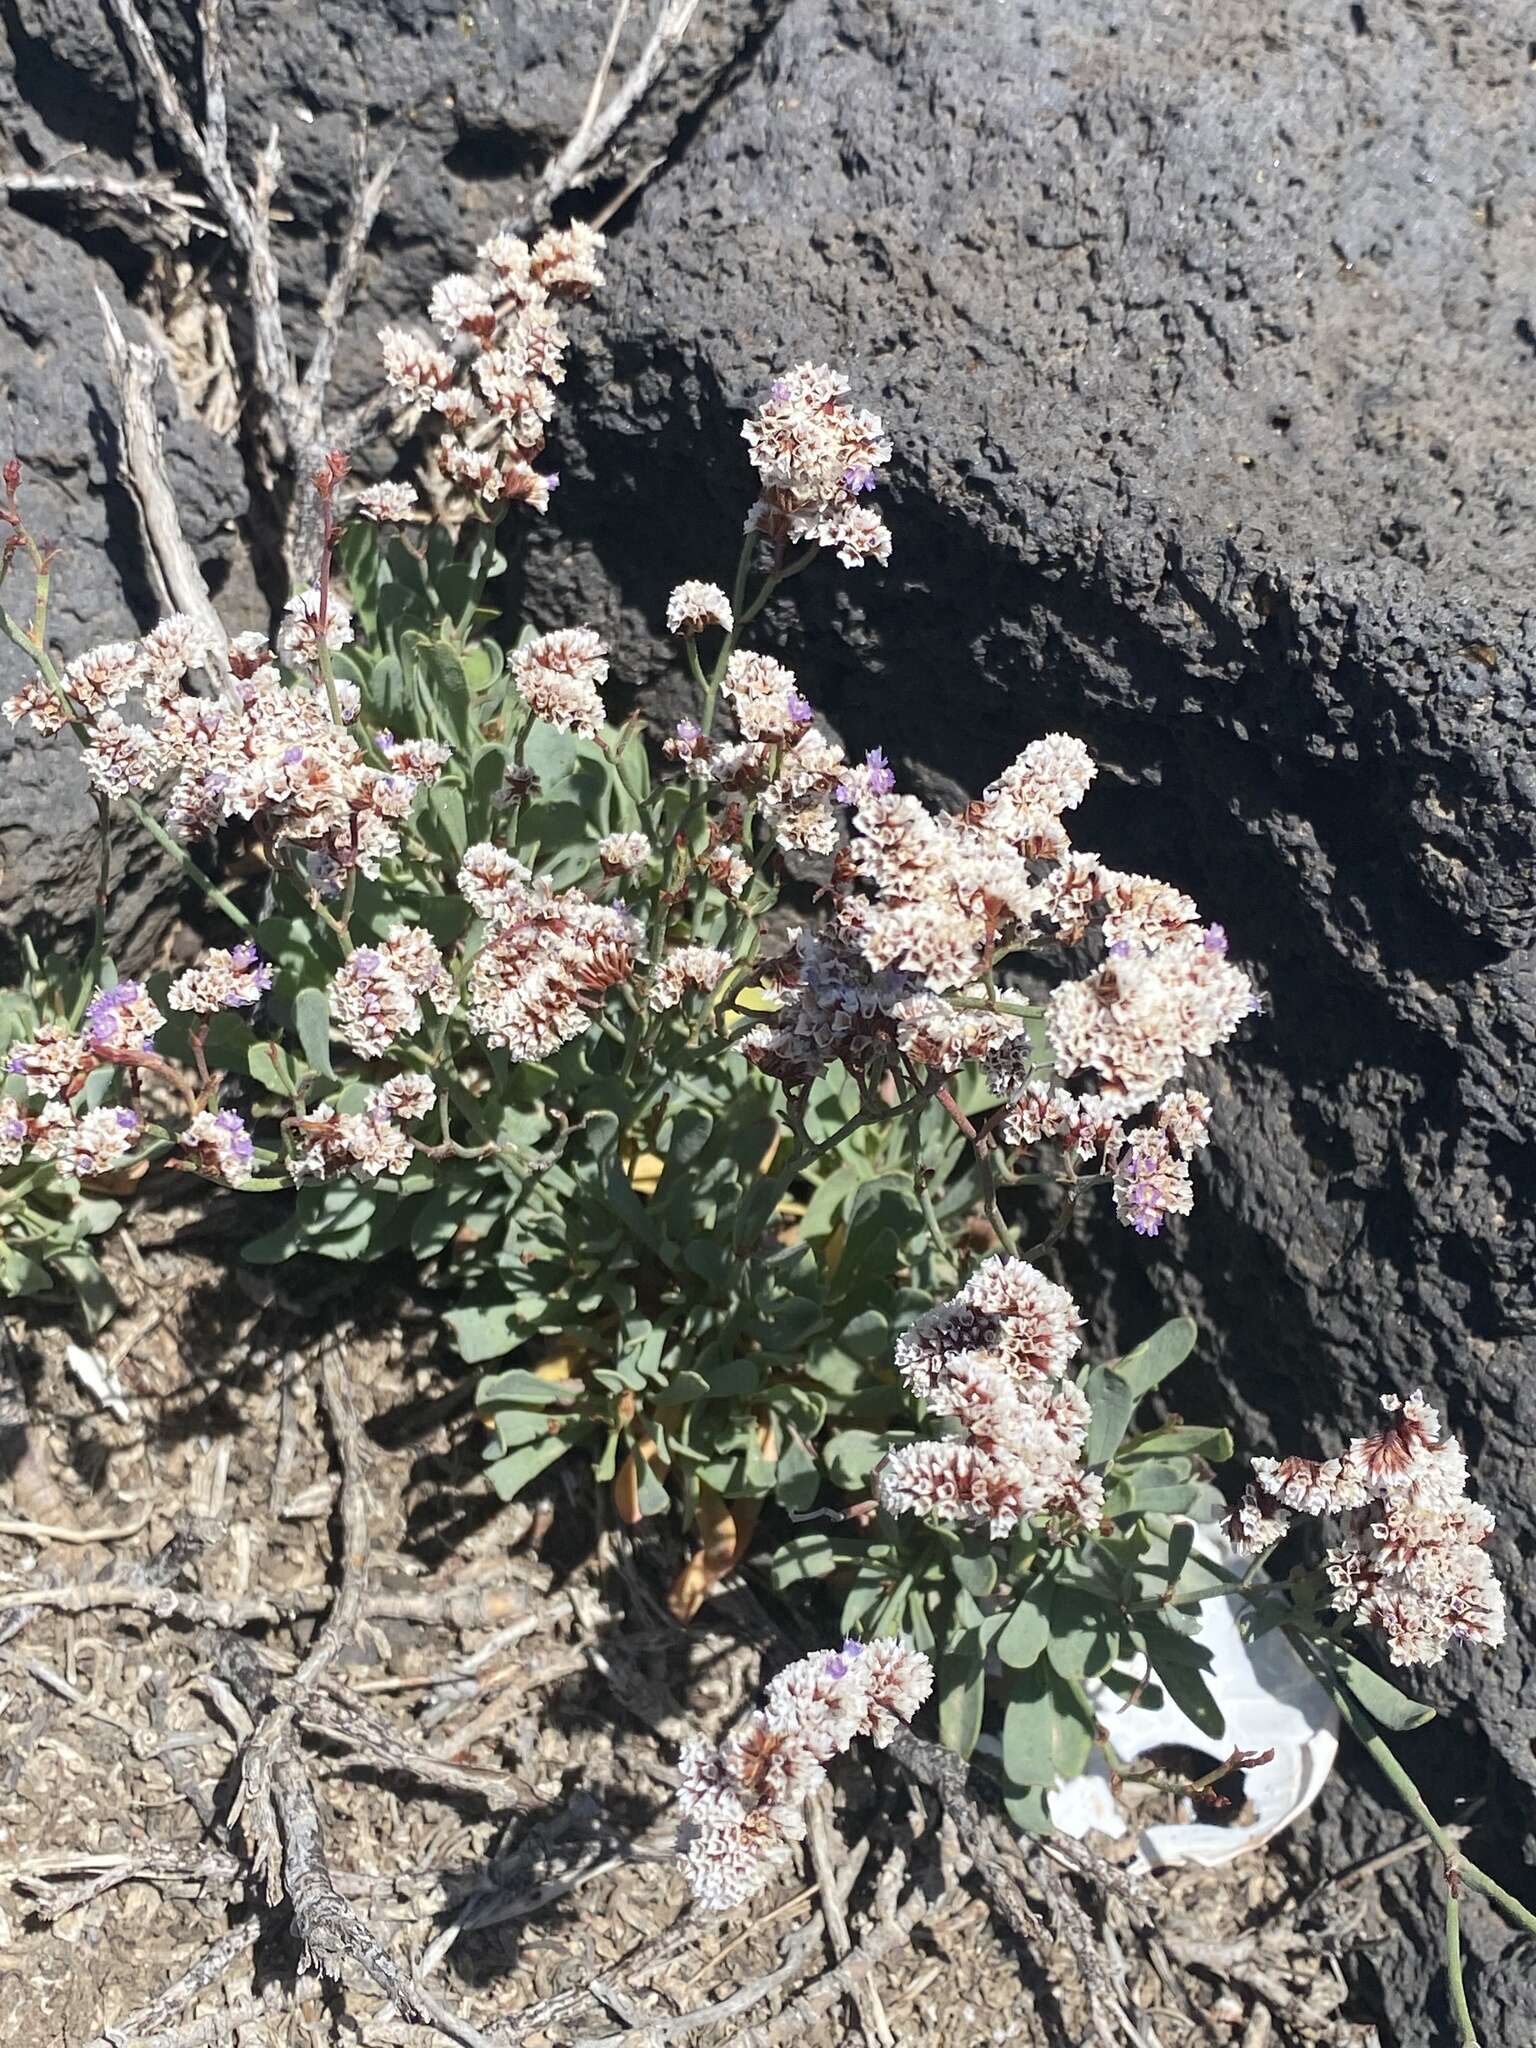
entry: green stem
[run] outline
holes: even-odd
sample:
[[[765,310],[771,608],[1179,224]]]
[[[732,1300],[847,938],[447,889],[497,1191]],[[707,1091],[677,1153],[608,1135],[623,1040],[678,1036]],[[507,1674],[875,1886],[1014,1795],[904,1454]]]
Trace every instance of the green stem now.
[[[1467,1997],[1464,1980],[1460,1928],[1460,1904],[1455,1868],[1448,1868],[1446,1876],[1445,1947],[1450,2001],[1462,2048],[1480,2048]]]
[[[99,841],[99,864],[94,906],[92,943],[84,976],[69,1017],[70,1029],[78,1029],[93,990],[99,984],[105,952],[106,915],[110,891],[111,871],[110,814],[109,800],[98,792],[96,798]]]
[[[242,931],[250,932],[254,930],[253,922],[198,866],[190,854],[135,797],[128,796],[122,799],[127,810],[161,847],[175,859],[189,878],[197,884],[211,905],[219,910]]]
[[[1368,1715],[1311,1652],[1308,1638],[1296,1627],[1287,1627],[1287,1633],[1334,1701],[1347,1725],[1390,1783],[1403,1805],[1446,1859],[1447,1866],[1457,1870],[1461,1879],[1493,1901],[1512,1925],[1536,1934],[1536,1914],[1463,1855],[1454,1839],[1434,1817],[1415,1784]]]

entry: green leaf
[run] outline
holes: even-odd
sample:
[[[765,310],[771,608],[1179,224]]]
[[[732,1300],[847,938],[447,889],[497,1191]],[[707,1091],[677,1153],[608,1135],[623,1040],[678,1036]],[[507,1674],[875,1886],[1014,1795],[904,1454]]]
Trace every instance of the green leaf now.
[[[1070,1585],[1059,1583],[1053,1588],[1049,1616],[1049,1636],[1045,1650],[1054,1669],[1063,1677],[1076,1680],[1098,1675],[1113,1659],[1118,1630],[1114,1612],[1107,1603]]]
[[[974,1750],[982,1728],[986,1658],[980,1630],[967,1628],[948,1642],[939,1658],[938,1727],[941,1743],[960,1757],[967,1760]]]
[[[520,1368],[511,1368],[496,1374],[482,1377],[476,1391],[477,1405],[483,1410],[507,1404],[545,1409],[561,1401],[577,1388],[579,1382],[551,1380]]]
[[[1040,1664],[1010,1682],[1003,1718],[1002,1741],[1004,1769],[1011,1786],[1049,1788],[1056,1780],[1053,1736],[1055,1720],[1054,1692],[1049,1672]]]
[[[1089,1467],[1098,1468],[1108,1463],[1121,1444],[1136,1408],[1138,1396],[1130,1382],[1112,1365],[1102,1364],[1091,1369],[1083,1383],[1083,1391],[1090,1404],[1091,1418],[1085,1444],[1084,1461]]]
[[[257,1041],[250,1048],[247,1055],[247,1070],[254,1081],[277,1096],[291,1100],[299,1095],[302,1084],[300,1071],[291,1057],[280,1045]]]
[[[503,1407],[494,1415],[494,1431],[501,1450],[508,1451],[539,1442],[552,1434],[548,1415],[537,1411],[514,1407]]]
[[[770,1583],[779,1591],[803,1579],[825,1577],[842,1566],[863,1561],[868,1555],[870,1544],[862,1539],[835,1537],[819,1532],[811,1532],[781,1545],[769,1561],[768,1572]]]
[[[1115,1369],[1130,1386],[1137,1400],[1153,1390],[1187,1358],[1197,1340],[1198,1328],[1191,1317],[1173,1318],[1116,1363]]]
[[[461,861],[469,841],[467,814],[463,795],[455,784],[443,780],[431,789],[423,823],[436,841],[449,855],[454,863]]]
[[[8,1244],[0,1243],[0,1294],[11,1296],[47,1293],[52,1289],[53,1282],[46,1268],[30,1255]]]
[[[1055,1831],[1055,1824],[1048,1807],[1048,1787],[1032,1786],[1027,1789],[1006,1794],[1003,1803],[1006,1812],[1016,1828],[1031,1835],[1049,1835]]]
[[[638,1505],[642,1516],[652,1516],[664,1514],[669,1507],[669,1496],[665,1487],[657,1477],[649,1461],[637,1452],[636,1459],[638,1482]]]
[[[826,1470],[834,1484],[847,1491],[857,1491],[865,1486],[873,1469],[887,1451],[887,1439],[872,1432],[856,1428],[837,1432],[827,1440],[822,1452]]]
[[[995,1590],[998,1575],[996,1561],[990,1550],[971,1553],[957,1549],[950,1559],[950,1574],[967,1596],[977,1600],[985,1599]]]
[[[1336,1645],[1328,1642],[1317,1642],[1309,1646],[1335,1682],[1343,1686],[1366,1712],[1384,1728],[1393,1732],[1407,1732],[1422,1726],[1436,1718],[1436,1709],[1428,1704],[1415,1701],[1370,1667]]]
[[[1224,1463],[1233,1456],[1233,1441],[1230,1432],[1224,1428],[1195,1425],[1167,1425],[1138,1438],[1121,1452],[1122,1462],[1131,1462],[1146,1457],[1203,1457],[1212,1464]]]
[[[774,1488],[776,1499],[789,1511],[804,1511],[813,1505],[819,1492],[821,1474],[815,1458],[797,1437],[790,1437],[781,1447]]]
[[[321,988],[307,987],[300,990],[294,1001],[294,1026],[306,1061],[313,1070],[328,1079],[334,1078],[330,1057],[330,1010],[328,993]]]
[[[436,721],[464,749],[470,740],[472,721],[472,702],[463,665],[455,651],[441,641],[415,638],[409,651],[414,660],[418,681]]]
[[[93,1338],[109,1324],[121,1305],[94,1254],[83,1251],[63,1251],[54,1255],[51,1262],[54,1271],[64,1279],[77,1300],[87,1334]]]
[[[248,1059],[255,1042],[251,1026],[245,1018],[225,1009],[210,1019],[204,1042],[204,1056],[210,1070],[217,1073],[236,1072],[249,1072]]]
[[[1225,1735],[1224,1717],[1202,1674],[1211,1664],[1210,1651],[1161,1623],[1148,1622],[1143,1631],[1146,1652],[1168,1698],[1206,1737],[1219,1742]]]
[[[1035,1664],[1046,1647],[1050,1630],[1048,1610],[1042,1589],[1041,1599],[1027,1593],[1017,1604],[996,1641],[997,1653],[1002,1662],[1016,1670],[1027,1670]]]
[[[477,1364],[504,1355],[526,1340],[537,1317],[529,1314],[525,1301],[514,1300],[469,1306],[448,1312],[445,1318],[460,1356],[469,1364]]]
[[[556,1436],[517,1449],[505,1456],[498,1457],[491,1453],[493,1460],[488,1467],[488,1476],[499,1497],[504,1501],[512,1500],[539,1475],[562,1456],[570,1446],[564,1438]]]

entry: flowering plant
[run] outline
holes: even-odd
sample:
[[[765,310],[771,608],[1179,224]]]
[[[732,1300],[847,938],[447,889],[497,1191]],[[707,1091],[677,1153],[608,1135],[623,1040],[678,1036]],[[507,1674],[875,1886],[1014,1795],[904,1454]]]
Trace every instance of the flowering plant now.
[[[502,233],[431,295],[432,338],[386,329],[383,366],[408,430],[437,422],[425,472],[354,491],[340,453],[319,468],[317,574],[287,602],[280,633],[216,641],[187,618],[56,664],[45,629],[51,558],[26,528],[14,464],[4,478],[5,567],[31,562],[33,613],[4,627],[36,665],[5,714],[78,739],[103,818],[121,802],[179,859],[231,931],[180,973],[118,978],[98,923],[84,981],[9,1028],[0,1163],[6,1193],[95,1206],[104,1179],[158,1166],[287,1201],[246,1257],[413,1258],[478,1386],[493,1484],[509,1498],[579,1449],[630,1523],[676,1508],[694,1544],[670,1601],[685,1620],[761,1531],[772,1583],[836,1582],[846,1647],[780,1675],[760,1716],[685,1767],[690,1868],[704,1897],[744,1898],[796,1836],[795,1813],[831,1754],[915,1711],[933,1682],[942,1737],[967,1757],[994,1715],[1008,1806],[1023,1826],[1048,1826],[1047,1790],[1111,1742],[1086,1688],[1165,1689],[1214,1742],[1223,1730],[1195,1633],[1200,1601],[1237,1594],[1306,1638],[1319,1665],[1369,1715],[1405,1727],[1419,1710],[1341,1645],[1350,1622],[1380,1626],[1396,1662],[1433,1661],[1456,1636],[1498,1642],[1502,1610],[1460,1460],[1418,1398],[1330,1465],[1261,1465],[1233,1532],[1263,1553],[1292,1509],[1355,1517],[1323,1575],[1279,1590],[1196,1557],[1193,1525],[1221,1511],[1209,1469],[1232,1454],[1226,1431],[1136,1416],[1193,1345],[1193,1325],[1173,1321],[1121,1360],[1085,1365],[1075,1301],[1035,1263],[1094,1189],[1140,1237],[1189,1212],[1212,1107],[1187,1076],[1256,1010],[1253,984],[1187,895],[1073,845],[1067,825],[1096,772],[1080,741],[1043,734],[958,814],[905,795],[880,751],[850,761],[789,669],[747,639],[778,588],[828,554],[850,572],[889,561],[892,535],[871,503],[892,445],[834,372],[806,363],[775,379],[743,431],[758,484],[730,587],[687,580],[665,605],[699,702],[654,751],[637,716],[610,721],[607,648],[585,625],[509,634],[486,601],[508,517],[542,513],[559,479],[540,466],[568,345],[562,309],[600,284],[598,237],[574,228],[529,245]],[[256,881],[215,880],[191,850],[235,834]],[[1055,1206],[1040,1244],[1019,1246],[1017,1187]],[[786,921],[793,868],[818,882],[814,904]],[[34,1278],[24,1246],[9,1248],[0,1285]]]

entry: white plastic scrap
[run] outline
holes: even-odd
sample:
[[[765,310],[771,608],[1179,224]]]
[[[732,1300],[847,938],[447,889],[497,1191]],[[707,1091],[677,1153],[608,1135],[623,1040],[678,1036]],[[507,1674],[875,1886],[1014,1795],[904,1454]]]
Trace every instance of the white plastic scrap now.
[[[1237,1598],[1201,1602],[1194,1638],[1211,1652],[1211,1666],[1202,1674],[1224,1717],[1226,1731],[1219,1747],[1166,1697],[1157,1709],[1131,1704],[1101,1681],[1088,1685],[1089,1705],[1107,1730],[1114,1753],[1127,1764],[1165,1746],[1176,1745],[1210,1755],[1213,1768],[1235,1749],[1256,1753],[1273,1750],[1273,1759],[1244,1772],[1248,1819],[1223,1825],[1197,1820],[1149,1825],[1140,1831],[1131,1870],[1183,1864],[1222,1865],[1263,1844],[1301,1814],[1318,1795],[1332,1767],[1338,1748],[1338,1712],[1278,1628],[1245,1642],[1237,1624],[1246,1604]],[[1052,1819],[1062,1831],[1079,1838],[1091,1831],[1121,1840],[1131,1826],[1116,1802],[1102,1752],[1095,1749],[1089,1771],[1054,1788],[1047,1798]],[[1224,1565],[1241,1564],[1214,1526],[1198,1531],[1195,1551]],[[1146,1675],[1134,1665],[1123,1667],[1133,1678]]]

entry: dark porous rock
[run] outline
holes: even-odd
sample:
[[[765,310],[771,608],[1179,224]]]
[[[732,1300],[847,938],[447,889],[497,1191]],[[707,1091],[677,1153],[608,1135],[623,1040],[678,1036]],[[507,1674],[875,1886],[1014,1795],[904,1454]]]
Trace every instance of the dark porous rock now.
[[[597,623],[642,689],[662,675],[659,625],[670,583],[695,574],[728,583],[749,487],[738,416],[773,368],[805,357],[843,365],[894,436],[889,571],[817,565],[764,622],[847,741],[884,744],[910,786],[973,792],[1031,736],[1060,727],[1083,735],[1104,765],[1077,841],[1187,887],[1263,979],[1267,1011],[1209,1072],[1219,1134],[1193,1220],[1150,1249],[1108,1226],[1067,1254],[1067,1275],[1111,1335],[1133,1336],[1175,1306],[1201,1318],[1205,1379],[1180,1400],[1230,1414],[1248,1451],[1335,1449],[1374,1423],[1380,1393],[1426,1388],[1467,1443],[1512,1603],[1509,1645],[1422,1676],[1448,1721],[1402,1743],[1445,1810],[1483,1794],[1470,1847],[1519,1885],[1536,1784],[1531,1587],[1520,1563],[1536,1545],[1536,863],[1531,377],[1536,374],[1528,25],[1514,7],[1232,9],[1209,0],[1139,11],[1096,0],[1044,0],[1029,8],[791,0],[744,81],[703,121],[678,165],[647,192],[617,248],[554,429],[565,486],[516,581],[538,624]],[[1374,1963],[1394,2040],[1427,2040],[1437,1999],[1434,1944],[1404,1931]],[[1323,1868],[1402,1832],[1391,1811],[1356,1798],[1326,1807],[1315,1840]],[[1536,2027],[1536,1991],[1507,1969],[1499,1982],[1514,2041]],[[1473,1916],[1485,1985],[1500,1937]]]
[[[0,459],[15,454],[23,466],[21,508],[34,535],[57,546],[46,634],[57,659],[66,660],[105,640],[133,636],[161,615],[149,579],[136,507],[117,480],[117,407],[105,361],[96,288],[103,290],[128,330],[137,328],[110,268],[62,236],[14,212],[0,212]],[[0,969],[14,975],[23,932],[42,950],[84,946],[93,917],[97,882],[96,809],[70,735],[39,743],[30,727],[0,722]],[[221,580],[240,555],[234,523],[246,503],[242,468],[235,449],[194,421],[182,420],[171,379],[163,376],[157,390],[164,428],[168,472],[189,542],[211,582]],[[115,821],[114,881],[109,930],[115,959],[125,968],[146,964],[166,932],[178,895],[176,871],[121,813]],[[29,566],[19,557],[6,580],[3,601],[30,625],[32,592]],[[33,670],[15,645],[0,639],[0,694],[9,695]]]

